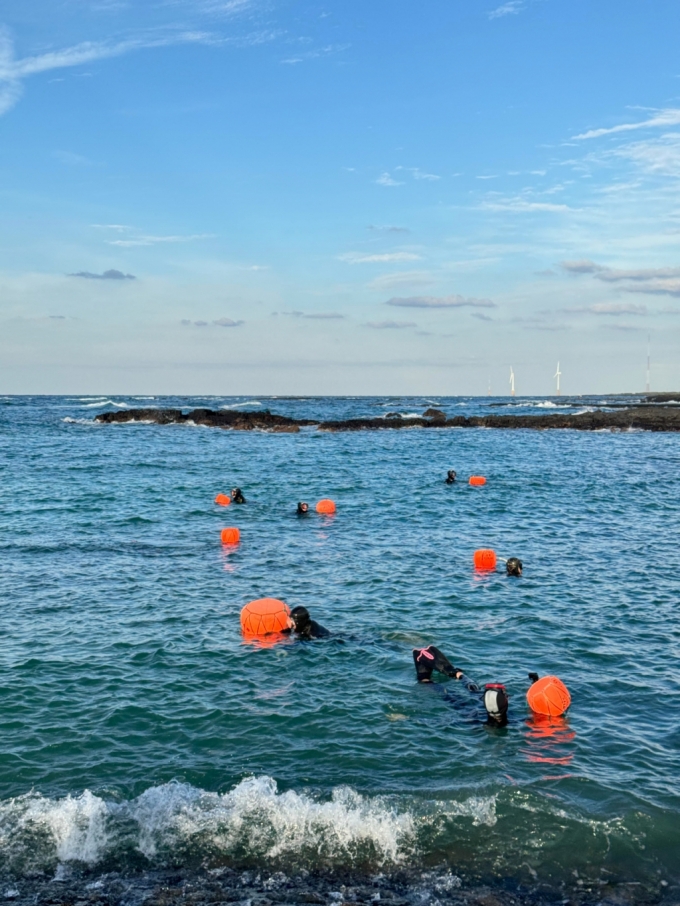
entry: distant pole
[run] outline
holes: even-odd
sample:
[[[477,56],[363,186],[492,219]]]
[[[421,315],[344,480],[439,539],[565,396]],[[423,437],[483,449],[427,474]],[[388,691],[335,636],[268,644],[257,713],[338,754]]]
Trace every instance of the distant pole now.
[[[648,335],[647,358],[646,383],[646,392],[649,393],[651,388],[650,385],[650,348],[651,338],[649,333]]]
[[[561,374],[559,361],[558,360],[556,372],[554,376],[557,380],[556,393],[557,396],[560,397],[560,380]]]
[[[514,372],[512,366],[510,368],[510,379],[509,381],[511,389],[511,396],[514,397],[515,395],[515,377]]]
[[[492,395],[491,386],[491,379],[489,376],[488,385],[488,396],[490,396]]]

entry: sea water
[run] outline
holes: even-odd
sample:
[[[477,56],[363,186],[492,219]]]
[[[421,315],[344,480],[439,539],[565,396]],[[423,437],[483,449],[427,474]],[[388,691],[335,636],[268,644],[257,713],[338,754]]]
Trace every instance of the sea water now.
[[[680,880],[680,601],[680,436],[671,433],[437,429],[285,434],[146,424],[95,424],[97,412],[147,406],[269,409],[280,414],[323,419],[421,413],[432,404],[452,415],[608,406],[621,400],[327,399],[10,397],[0,400],[0,728],[0,872],[20,877],[70,864],[119,871],[157,865],[392,868],[443,865],[463,880],[538,882],[558,888],[582,878],[673,888]],[[476,682],[504,682],[510,695],[510,724],[493,729],[469,714],[462,685],[441,676],[441,687],[416,685],[411,650],[433,642]],[[246,602],[265,595],[303,606],[334,634],[329,641],[252,644],[239,634],[239,611]],[[562,722],[532,719],[525,700],[529,671],[558,674],[571,690],[572,707]],[[524,560],[522,579],[473,572],[472,553],[481,546]],[[296,502],[333,497],[337,515],[296,518]],[[248,504],[215,507],[214,496],[239,485]],[[218,538],[227,524],[241,529],[241,544],[225,549]],[[483,489],[466,485],[470,473],[488,477]],[[449,487],[443,477],[453,467],[460,480]]]

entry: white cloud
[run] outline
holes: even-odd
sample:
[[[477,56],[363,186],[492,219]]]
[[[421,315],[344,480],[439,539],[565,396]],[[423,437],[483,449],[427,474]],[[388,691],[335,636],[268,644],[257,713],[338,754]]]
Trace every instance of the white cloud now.
[[[388,300],[386,304],[391,306],[404,307],[436,309],[469,307],[482,308],[496,308],[495,303],[487,299],[468,298],[458,295],[452,295],[444,297],[423,296],[405,297],[395,297]]]
[[[361,253],[347,253],[339,256],[340,260],[353,264],[368,263],[380,263],[399,262],[420,260],[421,256],[408,252],[393,252],[391,253],[363,254]]]
[[[510,1],[505,3],[488,13],[488,18],[491,19],[499,18],[513,14],[517,14],[522,11],[525,7],[523,0],[508,0]]]
[[[376,329],[400,329],[417,327],[417,323],[413,322],[386,320],[385,321],[371,322],[367,322],[365,326]]]
[[[630,143],[611,152],[612,156],[628,159],[649,173],[676,176],[680,176],[680,133],[668,133],[657,139]]]
[[[407,287],[428,286],[434,285],[437,282],[433,275],[424,271],[409,271],[399,273],[382,275],[371,280],[368,284],[369,289],[381,292],[396,290]]]
[[[313,312],[309,313],[297,310],[280,312],[281,314],[292,317],[317,320],[335,320],[344,319],[346,315],[336,312]]]
[[[214,234],[197,234],[188,236],[176,235],[160,236],[146,235],[138,236],[133,238],[127,239],[106,240],[107,244],[119,247],[130,247],[149,246],[166,243],[180,243],[193,241],[210,238],[214,238]]]
[[[128,39],[117,42],[85,42],[66,48],[20,59],[15,59],[11,37],[6,29],[0,27],[0,115],[9,111],[19,99],[22,93],[24,80],[31,76],[55,70],[76,67],[96,61],[116,57],[137,50],[193,43],[214,44],[222,42],[220,38],[207,32],[197,31],[181,31]]]
[[[598,315],[614,316],[627,315],[643,315],[647,314],[647,308],[643,305],[638,305],[631,303],[623,303],[603,302],[584,307],[572,308],[564,309],[565,312],[574,313],[586,313]]]
[[[635,123],[626,123],[611,127],[595,129],[573,136],[573,140],[585,140],[611,134],[636,130],[646,128],[666,127],[669,126],[680,125],[680,109],[676,108],[668,108],[656,112],[655,115],[643,121]]]
[[[517,198],[493,200],[489,200],[482,203],[481,207],[486,210],[501,211],[511,211],[523,213],[543,212],[562,213],[571,210],[567,204],[557,204],[545,202],[537,202],[515,197]]]
[[[403,185],[403,183],[394,179],[388,172],[384,172],[375,180],[378,185],[390,187],[396,186]]]

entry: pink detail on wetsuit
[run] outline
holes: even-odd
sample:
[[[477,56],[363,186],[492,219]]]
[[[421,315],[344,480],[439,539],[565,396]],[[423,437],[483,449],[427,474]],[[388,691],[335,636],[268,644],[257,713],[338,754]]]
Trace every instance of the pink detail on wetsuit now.
[[[433,655],[429,652],[428,648],[424,648],[419,651],[418,656],[418,661],[423,656],[431,660],[434,660],[434,655]]]

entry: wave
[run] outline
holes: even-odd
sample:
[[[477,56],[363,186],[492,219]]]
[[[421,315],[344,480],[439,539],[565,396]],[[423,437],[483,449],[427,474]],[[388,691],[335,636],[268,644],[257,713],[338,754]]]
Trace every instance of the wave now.
[[[59,863],[75,862],[92,866],[105,861],[125,862],[141,856],[152,863],[160,864],[204,857],[260,859],[269,862],[282,858],[305,864],[344,864],[362,861],[380,864],[398,863],[413,852],[415,841],[415,819],[408,811],[398,810],[381,797],[365,797],[348,787],[337,787],[328,801],[295,791],[278,792],[276,782],[268,776],[246,778],[225,794],[204,791],[185,783],[173,782],[150,788],[135,799],[122,802],[109,801],[87,790],[80,795],[53,799],[34,792],[0,803],[0,868],[16,873],[53,869]]]
[[[100,398],[100,401],[85,403],[82,408],[88,408],[101,407],[107,405],[112,405],[119,408],[129,408],[129,404],[124,402],[117,402],[107,398]]]
[[[62,419],[62,422],[67,423],[77,424],[90,426],[98,424],[94,420],[90,419],[82,418],[75,418],[67,416]]]
[[[219,407],[225,410],[231,410],[242,407],[247,406],[262,406],[262,402],[255,400],[250,401],[246,401],[237,403],[229,404],[225,404]]]

